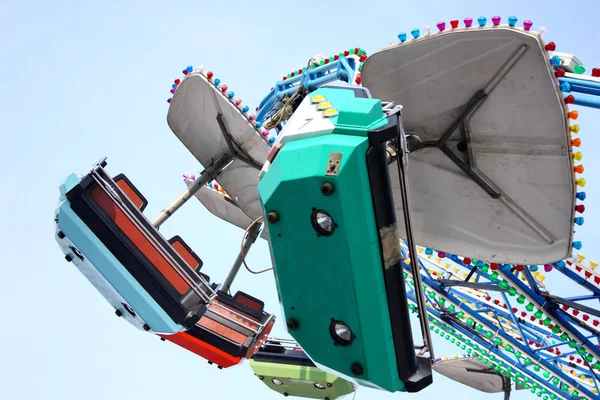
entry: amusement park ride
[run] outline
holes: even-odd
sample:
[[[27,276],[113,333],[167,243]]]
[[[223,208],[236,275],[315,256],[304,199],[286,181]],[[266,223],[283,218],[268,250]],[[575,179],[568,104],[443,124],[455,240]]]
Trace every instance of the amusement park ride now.
[[[532,32],[532,22],[509,17],[507,26],[497,17],[437,23],[437,32],[415,30],[370,57],[359,47],[328,57],[317,56],[276,83],[253,114],[246,104],[211,72],[189,66],[173,84],[167,120],[172,131],[205,168],[198,176],[185,174],[187,189],[152,221],[143,214],[148,201],[125,175],[110,176],[103,159],[85,175],[70,174],[60,187],[60,201],[55,213],[56,239],[65,254],[115,309],[116,314],[136,327],[179,345],[224,369],[248,360],[256,376],[272,389],[286,396],[332,399],[355,392],[358,385],[393,392],[417,392],[432,384],[432,370],[482,391],[509,393],[513,385],[545,399],[599,399],[600,369],[599,321],[600,275],[595,262],[583,265],[584,256],[571,254],[582,245],[574,239],[574,226],[583,224],[585,192],[576,192],[584,184],[578,138],[579,126],[569,124],[579,116],[573,105],[600,109],[600,69],[594,69],[589,77],[576,56],[555,52],[555,43],[544,41],[543,30]],[[224,284],[212,283],[200,257],[178,236],[166,239],[158,228],[193,196],[218,217],[244,230],[245,240]],[[264,310],[263,302],[247,293],[229,291],[250,247],[260,237],[268,241],[284,321],[292,340],[268,337],[276,317]],[[575,297],[545,287],[542,271],[562,274],[585,292]],[[463,357],[435,357],[432,342],[437,334],[462,349]],[[418,317],[423,343],[414,343],[410,321],[413,313]]]

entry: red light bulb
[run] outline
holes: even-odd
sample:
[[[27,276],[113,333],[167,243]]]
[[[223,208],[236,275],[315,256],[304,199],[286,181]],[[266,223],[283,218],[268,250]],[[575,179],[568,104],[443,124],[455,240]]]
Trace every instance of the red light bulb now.
[[[580,313],[579,310],[575,309],[573,309],[573,315],[576,316]]]
[[[287,80],[287,77],[285,76],[284,75],[282,79],[283,81]]]
[[[444,252],[438,252],[438,257],[440,258],[444,258],[446,257],[446,253]]]
[[[344,56],[346,57],[349,56],[350,53],[349,50],[345,50],[344,52]]]
[[[364,62],[367,58],[367,54],[362,54],[359,59],[360,62]]]
[[[496,270],[500,267],[499,266],[497,263],[491,263],[490,266],[491,269],[495,271]]]
[[[600,68],[593,68],[591,74],[594,77],[600,77]]]
[[[328,64],[329,63],[329,59],[328,58],[324,60],[324,64]]]
[[[298,72],[298,74],[302,74],[303,73],[303,69],[299,69]]]
[[[565,75],[565,70],[561,68],[555,71],[555,76],[558,78],[564,77]]]
[[[337,53],[335,56],[334,54],[334,59],[335,61],[339,60],[339,56]]]
[[[582,204],[580,204],[575,206],[575,211],[579,213],[584,213],[585,209],[585,206]]]
[[[548,42],[550,43],[546,44],[545,49],[548,51],[555,51],[556,49],[556,44],[553,42]]]
[[[175,79],[174,83],[177,85],[179,85],[181,83],[180,79]]]
[[[464,258],[463,261],[463,263],[467,265],[471,263],[471,259],[469,258]]]
[[[584,171],[584,167],[583,165],[579,165],[574,167],[574,172],[580,174],[582,174]]]
[[[581,140],[578,138],[571,140],[571,143],[572,147],[579,147],[581,144]]]
[[[590,316],[586,314],[585,315],[584,314],[582,318],[584,321],[588,321],[590,317]]]
[[[213,73],[209,71],[208,73],[207,71],[207,78],[210,79],[213,77]]]
[[[452,28],[457,28],[459,23],[459,21],[457,20],[452,20],[451,19],[450,24]]]
[[[517,272],[518,271],[523,271],[525,269],[524,265],[516,265]]]
[[[355,81],[357,84],[361,84],[362,80],[361,75],[357,75],[355,79]]]
[[[564,100],[566,104],[573,104],[575,101],[575,99],[573,95],[568,95]]]

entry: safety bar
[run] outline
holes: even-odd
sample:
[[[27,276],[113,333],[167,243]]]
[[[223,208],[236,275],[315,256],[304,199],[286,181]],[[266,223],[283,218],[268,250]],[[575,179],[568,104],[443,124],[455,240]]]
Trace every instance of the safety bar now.
[[[120,196],[115,188],[118,187],[112,178],[106,172],[103,168],[102,162],[95,164],[92,170],[91,175],[94,180],[104,192],[112,198],[117,206],[131,221],[142,233],[146,239],[153,243],[159,252],[176,272],[205,303],[210,303],[217,295],[216,291],[211,288],[209,284],[203,277],[190,267],[191,275],[181,267],[169,252],[167,252],[163,245],[155,239],[145,227],[140,223],[135,215],[124,205],[124,201]],[[204,285],[212,293],[208,294],[195,281],[192,276]]]

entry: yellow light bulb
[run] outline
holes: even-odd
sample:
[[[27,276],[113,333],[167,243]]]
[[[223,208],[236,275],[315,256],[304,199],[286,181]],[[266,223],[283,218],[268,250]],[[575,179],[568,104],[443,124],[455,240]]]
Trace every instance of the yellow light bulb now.
[[[586,183],[585,179],[584,178],[580,178],[576,180],[576,185],[582,187],[584,187]]]
[[[590,268],[593,270],[595,270],[598,265],[598,263],[594,261],[590,261],[589,264]]]
[[[319,95],[321,94],[317,95],[316,95],[311,98],[311,102],[314,104],[319,103],[326,101],[326,97],[323,95]]]
[[[573,153],[573,159],[579,161],[581,161],[583,156],[581,152],[575,152],[577,153]]]
[[[585,258],[585,256],[581,254],[577,254],[577,259],[580,264]]]
[[[570,132],[577,134],[579,132],[580,128],[578,124],[576,124],[569,127]]]

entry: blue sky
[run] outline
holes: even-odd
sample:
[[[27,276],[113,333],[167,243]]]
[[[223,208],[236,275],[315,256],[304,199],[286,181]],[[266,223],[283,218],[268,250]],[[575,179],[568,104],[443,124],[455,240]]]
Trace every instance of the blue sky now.
[[[254,108],[279,77],[305,64],[306,60],[317,53],[331,55],[352,47],[363,47],[370,53],[397,41],[397,33],[456,18],[501,15],[504,21],[510,14],[548,27],[548,38],[556,42],[558,51],[575,53],[589,69],[600,66],[595,0],[583,0],[573,3],[534,0],[472,1],[408,1],[328,2],[308,0],[301,2],[266,1],[248,2],[134,0],[99,2],[1,0],[0,5],[0,34],[2,93],[0,100],[0,129],[3,149],[0,164],[4,228],[0,233],[0,248],[4,257],[0,271],[0,399],[38,399],[161,399],[218,397],[224,399],[281,399],[258,381],[246,364],[230,370],[217,370],[198,357],[158,338],[138,331],[114,316],[111,308],[74,267],[66,263],[53,237],[53,212],[58,196],[58,184],[71,172],[87,173],[92,163],[107,155],[110,173],[125,172],[150,201],[146,214],[151,218],[184,189],[181,173],[198,171],[199,165],[167,127],[166,116],[170,85],[185,66],[203,64]],[[223,281],[239,247],[242,231],[216,219],[196,202],[189,203],[160,229],[166,235],[180,234],[205,261],[204,271],[216,281]],[[581,139],[587,183],[586,224],[576,232],[588,258],[598,258],[596,229],[600,218],[594,207],[600,197],[600,185],[596,182],[600,166],[598,130],[600,111],[580,110]],[[280,312],[271,273],[256,277],[242,271],[233,289],[242,289],[263,298],[271,312]],[[411,397],[415,399],[501,398],[474,391],[436,375],[433,387]],[[260,242],[247,258],[251,268],[271,266],[266,243]],[[378,400],[407,396],[360,389],[356,398]],[[457,351],[438,341],[437,355],[453,355]],[[533,396],[529,393],[517,393],[514,400]],[[559,278],[549,275],[549,286]]]

